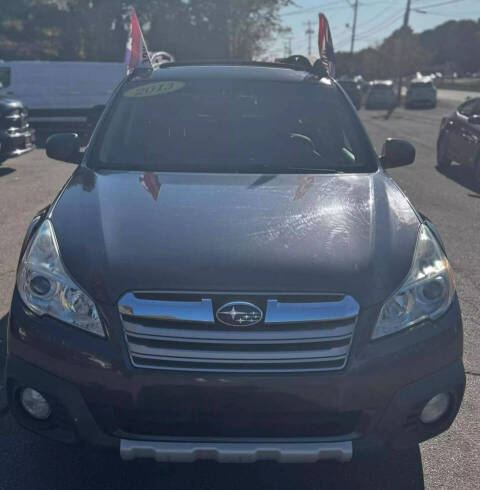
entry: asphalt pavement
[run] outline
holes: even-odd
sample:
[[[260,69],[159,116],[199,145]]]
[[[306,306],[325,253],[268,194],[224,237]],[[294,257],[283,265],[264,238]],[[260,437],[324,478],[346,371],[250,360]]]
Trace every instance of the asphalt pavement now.
[[[438,96],[441,100],[446,101],[450,101],[456,103],[462,102],[468,98],[474,98],[480,96],[479,92],[468,91],[462,90],[456,90],[438,89]]]
[[[0,420],[0,490],[37,489],[186,489],[333,489],[419,489],[425,487],[431,489],[471,490],[480,488],[480,321],[480,195],[472,184],[472,177],[469,171],[456,165],[441,173],[435,164],[435,144],[441,117],[466,97],[464,93],[445,96],[441,90],[437,109],[408,111],[397,109],[388,121],[384,119],[384,113],[361,111],[361,116],[378,151],[386,137],[408,138],[417,148],[417,161],[413,166],[392,170],[391,173],[420,211],[427,215],[438,227],[445,242],[455,273],[457,287],[462,307],[465,329],[465,364],[467,372],[467,388],[464,402],[458,418],[448,432],[416,449],[392,456],[387,454],[364,458],[348,464],[325,463],[313,465],[281,465],[265,463],[245,466],[236,466],[205,463],[190,465],[160,465],[146,461],[122,463],[117,455],[61,446],[44,440],[17,427],[9,416]],[[7,162],[0,167],[0,329],[5,327],[5,318],[15,278],[16,263],[26,227],[37,210],[50,203],[73,170],[72,165],[49,161],[41,149]]]

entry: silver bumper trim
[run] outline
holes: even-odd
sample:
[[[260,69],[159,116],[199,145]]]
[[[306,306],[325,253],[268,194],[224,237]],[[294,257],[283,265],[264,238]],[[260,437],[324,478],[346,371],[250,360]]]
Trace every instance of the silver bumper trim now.
[[[120,455],[123,460],[133,460],[139,458],[152,458],[159,462],[193,462],[199,460],[213,460],[223,463],[251,463],[263,460],[275,461],[281,463],[312,463],[322,460],[335,460],[339,462],[347,462],[351,460],[353,453],[352,441],[307,443],[269,442],[265,443],[257,442],[218,443],[214,442],[166,442],[122,440],[120,444]]]

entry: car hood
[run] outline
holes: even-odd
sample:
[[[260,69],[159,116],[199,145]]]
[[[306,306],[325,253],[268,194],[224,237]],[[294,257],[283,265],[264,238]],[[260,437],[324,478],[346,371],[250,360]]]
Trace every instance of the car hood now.
[[[381,171],[374,174],[296,175],[189,174],[185,173],[95,172],[81,167],[76,171],[53,207],[51,215],[64,263],[76,281],[96,300],[113,304],[128,290],[148,290],[250,292],[310,292],[351,294],[363,306],[380,303],[397,288],[410,269],[420,221],[407,199],[389,177]]]

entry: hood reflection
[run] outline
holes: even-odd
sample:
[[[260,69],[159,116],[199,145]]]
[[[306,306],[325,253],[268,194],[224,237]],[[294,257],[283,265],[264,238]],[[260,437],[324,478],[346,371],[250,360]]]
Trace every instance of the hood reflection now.
[[[158,175],[153,172],[143,172],[140,177],[139,180],[145,190],[152,195],[153,198],[156,202],[158,199],[159,193],[161,189],[162,185],[159,180]]]

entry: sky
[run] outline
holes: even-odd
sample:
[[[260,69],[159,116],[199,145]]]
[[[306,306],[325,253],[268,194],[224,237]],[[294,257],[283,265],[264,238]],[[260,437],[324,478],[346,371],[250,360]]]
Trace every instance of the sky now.
[[[313,54],[318,55],[318,49],[316,45],[316,35],[318,31],[318,12],[324,12],[329,20],[335,51],[350,51],[351,29],[345,24],[353,25],[353,10],[351,6],[356,0],[294,0],[296,5],[284,8],[281,12],[281,18],[284,26],[292,28],[292,33],[276,40],[268,49],[268,57],[283,56],[285,51],[285,45],[291,42],[293,54],[307,54],[308,49],[307,28],[306,23],[311,20],[315,33],[312,38]],[[408,0],[359,0],[355,47],[356,51],[379,43],[396,29],[402,25],[406,6]],[[412,9],[410,17],[410,25],[416,33],[432,28],[449,20],[470,19],[480,19],[480,0],[412,0]],[[287,37],[292,37],[290,42]]]

